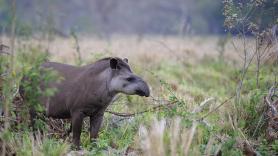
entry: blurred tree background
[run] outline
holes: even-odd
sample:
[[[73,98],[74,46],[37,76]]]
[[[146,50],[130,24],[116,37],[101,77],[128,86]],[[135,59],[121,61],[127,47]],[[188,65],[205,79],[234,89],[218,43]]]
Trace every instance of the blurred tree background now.
[[[61,0],[57,1],[51,0],[44,1],[32,0],[21,0],[17,2],[17,8],[16,12],[17,18],[17,34],[20,35],[30,34],[50,30],[59,35],[64,36],[69,35],[72,30],[80,33],[96,35],[127,34],[134,34],[138,35],[149,34],[172,35],[181,34],[219,34],[224,33],[224,26],[223,28],[224,16],[222,15],[223,7],[222,0],[139,0],[141,1],[133,0]],[[0,26],[2,33],[9,32],[11,15],[9,6],[10,6],[11,1],[7,0],[0,0]]]

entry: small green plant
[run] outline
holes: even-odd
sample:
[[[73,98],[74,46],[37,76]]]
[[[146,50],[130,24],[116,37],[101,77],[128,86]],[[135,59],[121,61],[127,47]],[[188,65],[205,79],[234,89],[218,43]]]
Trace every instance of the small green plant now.
[[[23,67],[22,72],[23,78],[21,82],[21,85],[24,96],[24,108],[26,108],[21,111],[22,113],[21,117],[22,116],[28,116],[26,115],[29,111],[31,107],[31,109],[39,114],[43,114],[45,111],[43,106],[40,102],[41,97],[48,97],[53,96],[56,90],[55,88],[46,88],[40,85],[43,82],[47,84],[51,82],[58,82],[59,78],[56,72],[55,72],[50,69],[45,69],[41,68],[41,64],[45,62],[48,58],[48,54],[42,52],[35,48],[30,48],[31,52],[25,53],[21,53],[21,59],[25,59],[23,63]],[[35,127],[41,129],[45,129],[45,125],[42,119],[37,119],[39,120],[35,120]]]
[[[240,151],[240,150],[236,148],[236,140],[233,138],[228,139],[223,145],[222,148],[221,147],[223,153],[221,154],[225,155],[234,156],[238,156],[243,155],[242,151]]]
[[[7,76],[7,58],[4,54],[0,53],[0,111],[2,114],[4,102],[2,89],[3,89],[3,85],[5,80],[5,76]]]
[[[13,152],[14,152],[19,155],[26,156],[36,155],[39,156],[47,156],[45,155],[54,156],[59,156],[64,154],[68,151],[68,147],[67,143],[63,143],[63,142],[50,139],[43,135],[39,133],[36,134],[36,137],[32,134],[27,131],[25,132],[20,133],[22,134],[13,133],[10,137],[10,139],[9,144]]]
[[[275,153],[278,153],[278,140],[275,140],[273,144],[272,143],[272,148]]]
[[[48,97],[53,95],[55,92],[55,88],[41,88],[39,84],[43,81],[47,83],[52,82],[59,82],[60,79],[57,74],[48,69],[44,70],[41,68],[41,64],[47,60],[48,54],[44,53],[37,47],[30,46],[18,50],[20,51],[16,58],[18,58],[15,64],[15,68],[10,75],[12,76],[13,82],[12,88],[7,85],[8,82],[11,82],[9,75],[4,77],[3,74],[8,71],[6,67],[9,60],[0,55],[1,62],[1,81],[3,77],[5,83],[1,84],[1,98],[3,92],[3,95],[8,95],[8,90],[15,95],[6,96],[10,101],[11,108],[16,108],[8,110],[11,115],[8,118],[11,125],[7,131],[3,132],[1,130],[1,137],[0,142],[5,141],[5,146],[6,152],[11,153],[15,153],[19,155],[54,155],[58,156],[64,154],[68,149],[67,143],[62,143],[54,138],[50,138],[46,136],[45,131],[46,127],[45,120],[42,118],[35,120],[35,127],[41,130],[43,130],[43,134],[35,132],[31,133],[29,126],[28,110],[32,108],[40,114],[43,114],[44,109],[40,103],[39,97],[43,96]],[[26,96],[24,96],[24,104],[20,105],[13,103],[14,98],[18,96],[16,91],[19,85],[19,84],[23,87],[23,91]],[[14,123],[11,121],[16,121],[16,127],[14,130]],[[19,63],[22,67],[18,67]],[[24,80],[20,80],[24,76]],[[1,107],[2,105],[2,100],[1,101]]]

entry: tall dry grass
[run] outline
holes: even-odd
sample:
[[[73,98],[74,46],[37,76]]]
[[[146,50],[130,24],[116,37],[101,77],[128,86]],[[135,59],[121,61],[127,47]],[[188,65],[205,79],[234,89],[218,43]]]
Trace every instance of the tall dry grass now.
[[[171,36],[145,36],[140,42],[136,36],[113,36],[109,41],[107,40],[91,37],[86,37],[78,37],[81,55],[81,58],[89,62],[94,61],[91,56],[103,57],[108,56],[113,56],[126,57],[138,62],[147,64],[151,63],[155,64],[163,60],[181,60],[190,63],[197,63],[205,57],[216,57],[219,55],[217,49],[219,37],[217,36],[193,36],[182,38]],[[16,47],[20,49],[22,45],[28,45],[39,46],[50,51],[53,57],[52,60],[68,63],[74,63],[76,53],[75,40],[72,38],[61,38],[57,37],[47,43],[49,41],[36,39],[24,40],[17,39]],[[241,41],[234,40],[230,40],[226,46],[224,56],[230,60],[235,60],[239,59],[237,51],[241,51],[240,46],[235,49],[233,45]],[[3,39],[4,43],[8,39],[4,37]],[[254,42],[251,38],[249,42]],[[250,49],[252,48],[250,44]]]
[[[183,156],[191,155],[194,153],[200,153],[194,149],[190,151],[190,147],[192,146],[195,134],[197,133],[197,127],[198,123],[197,122],[193,122],[192,126],[189,128],[185,128],[181,126],[181,119],[177,117],[177,118],[174,119],[170,121],[166,122],[166,119],[163,119],[159,120],[155,118],[152,122],[151,127],[147,129],[145,126],[141,125],[139,129],[139,132],[140,146],[143,152],[142,154],[146,156],[152,156],[157,155],[161,156],[172,155],[170,156],[185,155]],[[165,140],[166,134],[168,134],[168,138],[166,139]],[[164,141],[168,139],[171,141]],[[210,150],[209,148],[208,151]]]
[[[96,37],[78,36],[78,41],[81,54],[81,58],[87,62],[92,62],[94,57],[96,59],[107,56],[111,56],[126,57],[131,59],[139,64],[143,63],[148,66],[159,63],[161,61],[174,60],[178,60],[183,62],[192,64],[197,63],[197,64],[204,58],[208,57],[217,58],[219,55],[219,40],[222,38],[218,36],[189,36],[181,38],[176,36],[146,36],[139,40],[138,36],[128,35],[125,36],[115,35],[108,40],[102,39]],[[54,35],[53,40],[47,40],[36,38],[21,40],[23,39],[17,37],[15,47],[18,49],[27,45],[38,46],[48,51],[53,56],[51,60],[67,63],[74,64],[76,57],[76,40],[72,37],[67,38],[55,37]],[[235,37],[231,38],[228,38],[228,42],[224,46],[224,58],[227,61],[241,63],[244,46],[242,43],[242,39]],[[277,58],[277,44],[275,44],[266,55],[263,62],[273,62],[273,59]],[[255,40],[251,38],[246,38],[246,49],[251,55],[255,50]],[[2,42],[7,44],[9,40],[8,37],[2,36]]]

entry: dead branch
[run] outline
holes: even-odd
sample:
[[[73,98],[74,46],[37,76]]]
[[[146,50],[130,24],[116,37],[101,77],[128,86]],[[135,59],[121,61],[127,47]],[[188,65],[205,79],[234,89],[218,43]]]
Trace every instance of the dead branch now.
[[[73,31],[72,30],[71,35],[73,38],[75,43],[76,57],[76,61],[77,65],[81,65],[82,63],[82,58],[80,48],[79,40],[77,34]]]
[[[15,119],[11,117],[0,116],[0,122],[1,120],[6,121],[4,120],[15,121],[16,123],[16,119]]]
[[[163,108],[168,107],[168,108],[178,102],[179,101],[175,101],[173,102],[169,102],[165,104],[161,104],[156,106],[153,106],[152,108],[144,110],[139,112],[131,113],[123,113],[115,112],[108,110],[104,111],[107,113],[109,113],[117,116],[124,117],[132,117],[136,115],[143,114],[148,112],[152,112],[161,110],[161,108]],[[233,96],[229,98],[223,102],[213,110],[209,112],[205,115],[196,121],[201,121],[213,112],[215,111],[223,105],[229,101],[236,96],[234,94]],[[199,107],[197,109],[196,107],[196,112],[199,112],[199,110],[201,111],[205,105],[211,101],[215,99],[214,98],[210,98],[201,103]],[[193,113],[195,112],[194,110]]]
[[[273,105],[278,102],[278,100],[274,101],[276,102],[271,102],[271,100],[269,98],[265,97],[265,101],[267,105],[268,105],[270,109],[273,114],[273,115],[277,116],[278,114],[276,107]]]
[[[246,139],[244,140],[240,138],[236,139],[236,145],[234,145],[244,153],[244,155],[249,156],[255,156],[257,155],[257,151],[255,150],[253,146],[254,146],[254,144],[250,144]]]
[[[5,45],[0,43],[0,54],[5,54],[9,55],[11,54],[5,51],[8,49],[9,49],[9,47]]]
[[[275,117],[276,115],[277,117],[278,113],[277,110],[275,106],[276,103],[278,103],[278,100],[274,101],[272,99],[273,96],[278,96],[276,95],[275,94],[276,88],[277,87],[273,86],[269,89],[269,92],[267,96],[265,97],[265,101],[267,105],[268,105],[271,110],[271,111]]]
[[[162,108],[166,107],[170,107],[170,106],[175,104],[177,101],[173,101],[175,102],[170,102],[166,104],[156,105],[158,106],[153,106],[152,108],[148,109],[147,109],[143,111],[132,113],[123,113],[115,112],[108,110],[104,111],[106,112],[117,116],[124,117],[132,117],[136,115],[143,114],[148,112],[152,112],[160,110]]]
[[[234,148],[237,148],[241,150],[244,154],[244,155],[249,156],[259,155],[258,154],[258,153],[255,149],[254,147],[259,145],[255,142],[251,142],[246,139],[243,139],[239,137],[240,138],[236,138],[236,142],[234,146]],[[214,155],[221,155],[221,149],[222,145],[230,139],[231,139],[231,137],[227,135],[219,135],[217,134],[214,136],[216,140],[220,143],[218,146],[216,151]]]
[[[268,121],[267,120],[268,124],[266,131],[266,133],[268,141],[272,142],[274,140],[278,139],[278,114],[277,110],[278,106],[278,99],[274,100],[272,98],[277,96],[276,93],[277,87],[278,86],[274,85],[269,89],[269,91],[268,95],[264,98],[264,100],[267,106],[267,113],[266,113]]]
[[[157,43],[158,43],[164,47],[166,49],[172,54],[174,55],[176,53],[175,50],[171,49],[165,42],[161,41],[157,41]]]
[[[224,101],[214,109],[209,112],[199,119],[197,120],[200,121],[202,120],[211,114],[212,113],[219,109],[219,108],[229,101],[235,97],[235,95],[232,96]]]
[[[212,103],[209,103],[214,100],[216,99],[212,97],[210,98],[209,98],[203,101],[199,106],[200,107],[196,107],[192,112],[193,113],[198,113],[202,111],[203,111],[203,110],[205,107],[206,106]]]

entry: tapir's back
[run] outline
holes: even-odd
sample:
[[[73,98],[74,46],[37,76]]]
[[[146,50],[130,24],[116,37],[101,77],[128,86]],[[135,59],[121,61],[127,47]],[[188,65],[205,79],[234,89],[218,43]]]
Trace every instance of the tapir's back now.
[[[87,107],[88,101],[92,103],[100,98],[105,95],[103,89],[106,89],[105,86],[103,88],[101,83],[104,80],[97,78],[98,73],[104,69],[107,63],[97,62],[96,63],[81,67],[72,66],[70,65],[53,62],[47,62],[42,65],[42,67],[48,69],[52,70],[58,74],[58,81],[47,84],[47,87],[56,89],[56,93],[52,96],[50,98],[46,97],[42,97],[42,103],[45,105],[47,114],[49,116],[59,118],[69,118],[70,114],[73,109],[83,108]],[[88,109],[93,112],[93,106],[95,105],[91,104]],[[107,97],[108,101],[110,101],[111,97]],[[43,86],[44,82],[40,85]],[[89,85],[94,87],[88,87]]]
[[[68,118],[70,117],[70,113],[67,106],[67,101],[72,101],[68,99],[71,98],[71,94],[75,80],[82,71],[83,70],[79,67],[53,62],[47,62],[43,64],[42,65],[43,68],[52,70],[52,71],[56,72],[57,76],[57,81],[53,82],[51,82],[46,86],[49,88],[55,88],[56,92],[52,97],[48,98],[49,97],[44,97],[41,99],[46,108],[46,112],[48,116],[59,118]],[[45,85],[43,81],[41,85],[41,87]]]
[[[75,78],[76,75],[81,72],[80,67],[78,67],[66,64],[59,63],[53,62],[47,62],[43,64],[42,65],[43,68],[52,69],[55,71],[57,71],[59,75],[63,77],[63,79],[69,80]]]
[[[89,114],[95,111],[95,107],[99,107],[98,108],[107,106],[113,98],[114,94],[109,94],[107,87],[107,81],[103,80],[110,80],[111,75],[107,69],[110,69],[109,59],[103,59],[95,62],[95,63],[80,67],[60,63],[52,62],[46,62],[40,66],[44,69],[48,69],[54,71],[57,75],[57,81],[41,82],[40,86],[43,91],[47,88],[54,88],[55,92],[53,96],[49,97],[44,96],[40,98],[41,103],[45,106],[47,115],[56,118],[69,118],[73,112],[81,110]]]

